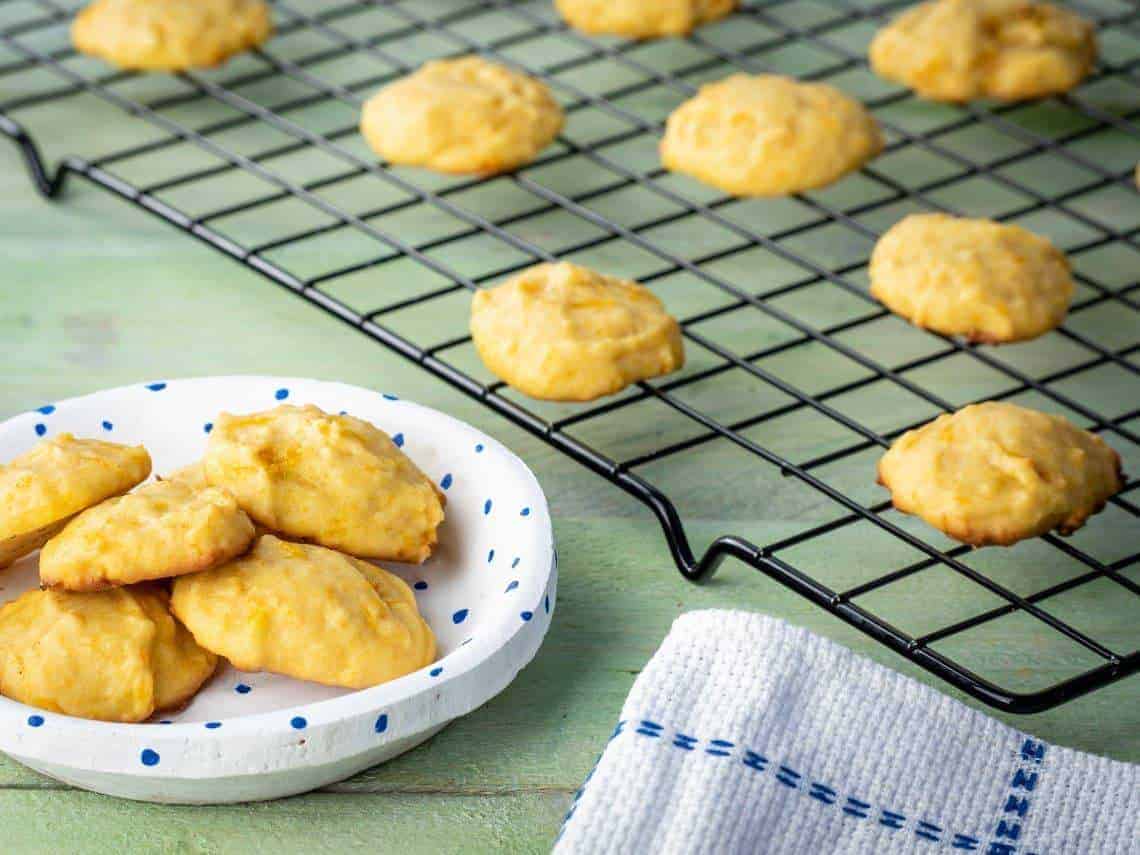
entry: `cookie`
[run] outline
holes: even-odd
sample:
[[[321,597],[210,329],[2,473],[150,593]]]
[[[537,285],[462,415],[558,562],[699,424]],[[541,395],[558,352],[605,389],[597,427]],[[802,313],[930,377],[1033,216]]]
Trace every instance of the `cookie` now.
[[[1032,339],[1054,328],[1063,321],[1075,288],[1066,256],[1049,241],[1018,226],[1001,224],[990,220],[960,218],[942,214],[915,214],[906,217],[886,232],[873,249],[870,266],[871,293],[894,312],[919,326],[947,335],[963,336],[975,342],[1000,343]]]
[[[881,76],[911,88],[922,97],[936,101],[961,102],[984,97],[1010,101],[1038,98],[1072,89],[1092,70],[1098,54],[1093,24],[1061,7],[1032,0],[932,0],[906,10],[876,35],[871,44],[869,55],[872,68]]]
[[[5,465],[0,465],[0,568],[40,547],[76,514],[108,498],[125,492],[147,478],[150,472],[151,458],[142,446],[131,447],[97,440],[77,439],[68,432],[43,441]]]
[[[73,44],[78,51],[101,58],[122,69],[153,71],[177,71],[216,66],[234,55],[264,43],[272,33],[271,12],[264,0],[96,0],[76,15],[71,32]]]
[[[178,481],[154,481],[127,495],[104,502],[79,514],[42,548],[39,565],[41,582],[44,586],[75,591],[91,591],[196,572],[222,564],[243,553],[254,539],[254,526],[229,492],[219,488],[194,489]]]
[[[1056,529],[1065,535],[1077,529],[1123,486],[1120,456],[1099,437],[1075,427],[1064,418],[1006,403],[988,402],[966,407],[901,436],[881,458],[878,467],[879,482],[890,490],[894,506],[905,513],[914,514],[953,538],[975,546],[1006,545]]]
[[[188,632],[168,612],[166,594],[153,586],[138,586],[91,593],[33,590],[0,607],[0,694],[41,709],[86,718],[120,722],[141,722],[157,711],[184,706],[215,670],[217,657],[198,646]]]
[[[251,553],[220,568],[176,579],[173,586],[172,608],[201,645],[228,659],[243,671],[268,671],[333,686],[362,689],[395,679],[429,664],[435,658],[435,636],[420,616],[411,589],[396,576],[369,563],[321,547],[289,543],[268,535],[260,538]]]
[[[210,485],[205,476],[205,468],[203,462],[200,460],[177,469],[160,478],[164,481],[175,481],[194,490],[207,489]]]
[[[828,185],[880,153],[883,143],[878,125],[864,106],[826,83],[802,83],[784,76],[736,74],[720,81],[702,86],[697,95],[680,105],[668,118],[660,149],[663,165],[671,171],[684,173],[735,196],[780,196]]]
[[[202,463],[207,481],[232,493],[243,510],[257,523],[292,540],[308,541],[362,557],[408,562],[425,561],[437,541],[437,531],[444,518],[442,496],[431,482],[386,434],[369,423],[347,415],[330,415],[314,406],[283,405],[269,411],[239,416],[222,413],[215,421]]]
[[[492,174],[507,171],[530,161],[557,136],[564,123],[563,111],[544,84],[529,76],[475,56],[429,62],[410,75],[385,87],[364,105],[360,128],[367,142],[380,157],[394,164],[418,166],[448,173]]]
[[[638,39],[685,35],[700,25],[720,19],[730,14],[737,7],[737,0],[556,0],[555,5],[562,17],[572,26],[586,33],[615,35]]]
[[[477,292],[472,303],[470,329],[477,352],[488,369],[511,386],[531,397],[559,401],[585,401],[615,393],[632,383],[679,369],[685,361],[679,324],[665,309],[661,301],[644,286],[568,263],[533,266],[494,288]]]

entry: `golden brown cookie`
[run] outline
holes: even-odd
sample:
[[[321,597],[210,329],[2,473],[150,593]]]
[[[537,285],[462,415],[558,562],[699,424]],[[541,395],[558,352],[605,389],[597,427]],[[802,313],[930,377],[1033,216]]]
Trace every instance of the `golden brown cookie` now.
[[[1001,224],[990,220],[960,218],[942,214],[914,214],[906,217],[887,231],[874,247],[870,265],[871,293],[894,312],[919,326],[948,335],[959,335],[976,342],[999,343],[1032,339],[1054,328],[1064,320],[1075,288],[1066,256],[1048,240],[1018,226]]]
[[[1069,10],[1051,4],[1026,0],[932,0],[908,9],[877,34],[870,47],[870,64],[879,75],[904,85],[931,100],[957,102],[986,97],[1009,101],[1037,98],[1070,90],[1090,72],[1098,55],[1093,25]]]
[[[364,105],[360,129],[372,149],[389,163],[424,167],[443,172],[489,174],[507,171],[530,161],[557,136],[564,122],[563,112],[545,84],[529,76],[475,56],[429,62],[414,73],[382,89]]]
[[[197,490],[175,480],[155,481],[121,497],[108,500],[78,515],[42,548],[39,565],[41,583],[47,587],[78,591],[90,591],[198,572],[226,562],[245,552],[254,538],[254,526],[229,491],[214,487]]]
[[[314,406],[283,405],[269,411],[240,416],[222,413],[215,421],[203,462],[207,482],[228,489],[254,521],[290,539],[309,541],[357,556],[418,563],[428,558],[437,540],[437,530],[444,518],[442,498],[435,486],[385,433],[368,423],[354,417],[327,414]]]
[[[137,586],[92,593],[33,590],[0,607],[0,694],[49,711],[108,721],[133,722],[145,720],[157,710],[176,708],[186,703],[213,673],[217,658],[197,645],[188,632],[169,615],[166,593],[151,586]]]
[[[271,12],[264,0],[96,0],[78,14],[72,26],[72,40],[77,50],[103,59],[121,68],[135,70],[176,71],[215,66],[234,55],[264,43],[272,33]]]
[[[889,489],[895,508],[916,515],[953,538],[975,546],[1006,545],[1056,529],[1065,535],[1077,529],[1123,486],[1120,456],[1097,435],[1078,429],[1065,419],[1006,403],[989,402],[965,407],[901,436],[882,457],[878,466],[879,482]]]
[[[219,568],[175,580],[171,607],[201,645],[229,659],[239,670],[272,672],[329,685],[361,689],[395,679],[429,664],[435,657],[435,636],[420,616],[411,589],[395,575],[360,560],[321,547],[289,543],[266,534],[248,555]]]
[[[159,478],[164,481],[176,481],[194,490],[201,490],[210,487],[205,475],[204,462],[200,460],[172,471],[166,475]]]
[[[513,387],[534,398],[565,401],[585,401],[618,392],[631,383],[677,370],[685,363],[680,327],[658,298],[644,286],[568,263],[533,266],[492,289],[477,291],[472,302],[471,331],[475,347],[488,369]]]
[[[731,194],[742,196],[779,196],[828,185],[880,153],[883,143],[878,125],[863,105],[824,83],[802,83],[784,76],[735,74],[721,81],[702,86],[697,95],[680,105],[668,118],[661,146],[662,163],[667,169],[686,174]]]
[[[0,467],[0,569],[41,546],[76,514],[108,498],[125,492],[145,479],[150,474],[151,458],[142,446],[131,447],[97,440],[77,439],[69,433],[63,433],[39,443],[29,451]]]
[[[686,35],[697,27],[729,15],[737,7],[737,0],[556,0],[556,8],[565,20],[577,29],[590,34],[607,34],[639,39]]]

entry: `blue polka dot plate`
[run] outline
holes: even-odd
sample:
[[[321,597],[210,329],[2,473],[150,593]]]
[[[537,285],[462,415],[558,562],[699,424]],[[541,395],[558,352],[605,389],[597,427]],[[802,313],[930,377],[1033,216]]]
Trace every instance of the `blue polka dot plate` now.
[[[362,691],[339,690],[264,673],[241,673],[226,665],[186,708],[157,721],[128,725],[91,721],[40,710],[0,697],[0,749],[22,763],[69,784],[112,795],[155,802],[216,803],[266,799],[302,792],[339,780],[402,753],[501,692],[534,656],[547,630],[555,602],[557,576],[550,519],[544,495],[527,466],[495,440],[442,413],[371,390],[331,382],[267,377],[221,377],[148,382],[48,404],[0,423],[0,460],[9,460],[43,438],[61,432],[147,446],[159,476],[199,458],[218,412],[254,412],[284,403],[315,404],[330,412],[346,412],[374,423],[388,434],[447,495],[446,517],[435,554],[421,566],[383,563],[413,586],[421,610],[437,636],[440,657],[431,665],[390,683]],[[0,603],[11,599],[38,583],[37,557],[32,554],[0,573]]]

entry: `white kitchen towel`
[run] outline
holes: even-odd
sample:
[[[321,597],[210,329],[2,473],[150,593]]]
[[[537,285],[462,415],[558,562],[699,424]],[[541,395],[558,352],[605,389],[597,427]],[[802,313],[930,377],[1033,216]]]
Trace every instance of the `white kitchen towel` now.
[[[555,848],[557,855],[573,853],[795,853],[985,853],[989,855],[1137,855],[1140,851],[1140,768],[1044,743],[810,632],[762,615],[732,611],[698,611],[681,616],[633,686],[608,745],[575,799]]]

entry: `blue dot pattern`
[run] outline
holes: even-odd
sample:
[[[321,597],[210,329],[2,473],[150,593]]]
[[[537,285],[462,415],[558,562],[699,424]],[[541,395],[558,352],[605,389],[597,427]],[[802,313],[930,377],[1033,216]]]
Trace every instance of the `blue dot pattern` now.
[[[47,431],[47,426],[41,423],[37,423],[34,427],[34,431],[36,435],[41,437],[45,435]]]
[[[211,433],[214,426],[212,422],[206,422],[203,426],[203,432],[207,434]]]
[[[205,728],[210,729],[216,729],[222,726],[221,722],[215,721],[209,721],[204,724]]]
[[[523,507],[520,512],[520,516],[525,517],[529,516],[531,512],[529,507]]]
[[[114,427],[113,423],[107,420],[103,420],[101,424],[103,430],[108,431],[112,431]]]
[[[247,694],[251,691],[251,687],[249,685],[242,683],[238,683],[234,688],[235,692],[242,694]]]
[[[454,624],[460,624],[464,622],[468,616],[469,610],[465,608],[464,609],[460,609],[453,613],[452,618]]]
[[[405,440],[403,433],[398,433],[391,438],[396,447],[401,448],[404,446]]]
[[[475,449],[476,453],[482,453],[484,450],[484,446],[482,443],[478,443],[477,445],[476,443]]]
[[[446,473],[443,477],[440,483],[441,488],[444,490],[448,490],[451,486],[453,482],[453,477],[451,473]]]
[[[428,589],[428,582],[420,580],[422,581],[417,581],[414,585],[415,590],[423,591]]]
[[[293,729],[302,730],[306,728],[308,723],[304,717],[300,716],[295,716],[290,720],[290,724]]]
[[[27,717],[27,723],[30,727],[37,728],[43,726],[45,719],[40,715],[34,714]]]
[[[141,753],[140,758],[141,762],[144,766],[151,767],[158,765],[160,761],[160,757],[158,753],[150,748],[145,748]]]
[[[516,567],[517,567],[520,562],[520,557],[516,557],[512,560],[511,567],[512,569]]]
[[[491,549],[488,554],[487,561],[489,563],[493,562],[495,554],[495,550]]]
[[[276,400],[285,400],[289,395],[289,390],[285,388],[280,388],[275,391],[274,396]]]
[[[442,667],[437,667],[430,670],[430,676],[435,677],[439,676],[442,673],[443,669]]]
[[[38,412],[45,415],[49,415],[55,411],[56,406],[48,404],[50,405],[45,405],[38,408]]]
[[[167,385],[165,382],[156,382],[147,385],[146,388],[151,391],[157,392],[165,389]]]
[[[376,733],[382,733],[386,731],[388,727],[388,714],[380,714],[376,720],[374,727]]]
[[[522,611],[520,614],[521,619],[525,622],[530,621],[533,616],[533,612],[529,611]]]
[[[484,515],[489,515],[493,506],[493,503],[491,499],[487,499],[484,504],[483,511]]]
[[[400,399],[395,395],[387,393],[383,393],[382,396],[385,400],[396,401]]]
[[[518,580],[512,580],[506,588],[504,593],[508,593],[514,589],[518,588],[519,584]]]

